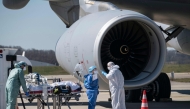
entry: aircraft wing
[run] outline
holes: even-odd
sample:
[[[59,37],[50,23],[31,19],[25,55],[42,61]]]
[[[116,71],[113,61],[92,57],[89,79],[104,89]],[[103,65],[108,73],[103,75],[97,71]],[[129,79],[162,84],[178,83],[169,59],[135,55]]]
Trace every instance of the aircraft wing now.
[[[174,26],[181,26],[185,28],[190,29],[190,21],[189,23],[190,15],[190,0],[97,0],[100,1],[104,1],[113,3],[115,5],[121,9],[133,10],[134,11],[138,12],[147,16],[155,21]]]

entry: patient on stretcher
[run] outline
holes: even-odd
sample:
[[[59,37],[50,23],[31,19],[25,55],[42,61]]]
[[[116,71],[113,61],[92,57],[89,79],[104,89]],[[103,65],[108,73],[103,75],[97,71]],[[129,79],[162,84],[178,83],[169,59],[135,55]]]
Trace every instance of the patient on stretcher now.
[[[63,81],[59,82],[56,82],[49,85],[54,88],[56,86],[62,85],[66,85],[67,88],[69,86],[70,87],[72,91],[81,91],[82,88],[80,84],[76,82],[68,81]]]
[[[79,83],[70,81],[60,81],[62,82],[57,82],[50,84],[48,84],[48,91],[50,91],[54,89],[54,87],[59,86],[64,86],[71,91],[81,91],[82,89],[81,85]],[[40,85],[29,85],[29,87],[28,87],[30,91],[42,91],[42,86]]]

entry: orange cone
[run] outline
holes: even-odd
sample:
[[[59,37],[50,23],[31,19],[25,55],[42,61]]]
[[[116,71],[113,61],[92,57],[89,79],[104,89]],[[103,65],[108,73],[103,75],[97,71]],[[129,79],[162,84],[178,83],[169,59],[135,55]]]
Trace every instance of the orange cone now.
[[[146,94],[146,90],[143,91],[143,96],[142,100],[141,109],[148,109],[148,106]]]

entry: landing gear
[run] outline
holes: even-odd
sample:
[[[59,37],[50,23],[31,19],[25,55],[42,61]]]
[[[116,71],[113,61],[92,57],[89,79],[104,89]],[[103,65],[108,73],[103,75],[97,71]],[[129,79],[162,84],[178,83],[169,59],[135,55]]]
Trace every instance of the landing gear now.
[[[159,102],[161,98],[170,98],[171,92],[171,86],[170,81],[166,73],[161,73],[157,79],[154,81],[158,82],[158,86],[159,85],[157,90],[157,94],[155,96],[154,94],[155,101]]]
[[[168,99],[170,98],[171,90],[171,86],[170,81],[166,73],[160,73],[160,74],[157,79],[148,85],[141,88],[142,89],[130,90],[125,90],[125,94],[126,102],[139,102],[141,100],[142,96],[143,89],[144,90],[146,90],[147,100],[149,101],[153,101],[154,98],[156,102],[159,102],[161,98]]]

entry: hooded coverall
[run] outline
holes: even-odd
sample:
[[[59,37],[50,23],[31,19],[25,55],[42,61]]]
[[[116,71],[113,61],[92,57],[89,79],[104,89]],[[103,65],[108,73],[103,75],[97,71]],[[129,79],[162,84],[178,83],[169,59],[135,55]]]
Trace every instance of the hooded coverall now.
[[[126,109],[125,104],[125,98],[124,83],[124,78],[120,70],[119,71],[119,66],[117,65],[113,65],[115,66],[112,66],[109,72],[109,74],[108,74],[104,72],[103,73],[109,81],[109,85],[111,94],[112,104],[112,108],[115,109]]]
[[[15,64],[15,68],[12,70],[11,71],[6,83],[6,89],[5,87],[6,97],[6,101],[7,105],[6,109],[15,109],[16,101],[19,91],[21,84],[22,86],[22,87],[25,93],[27,92],[26,83],[25,78],[24,80],[24,75],[23,71],[18,64]]]
[[[85,78],[84,85],[87,90],[86,92],[88,97],[89,102],[88,105],[88,109],[95,109],[96,104],[97,96],[99,93],[98,89],[99,87],[98,83],[98,79],[93,80],[93,75],[92,74],[88,74],[83,77]]]

